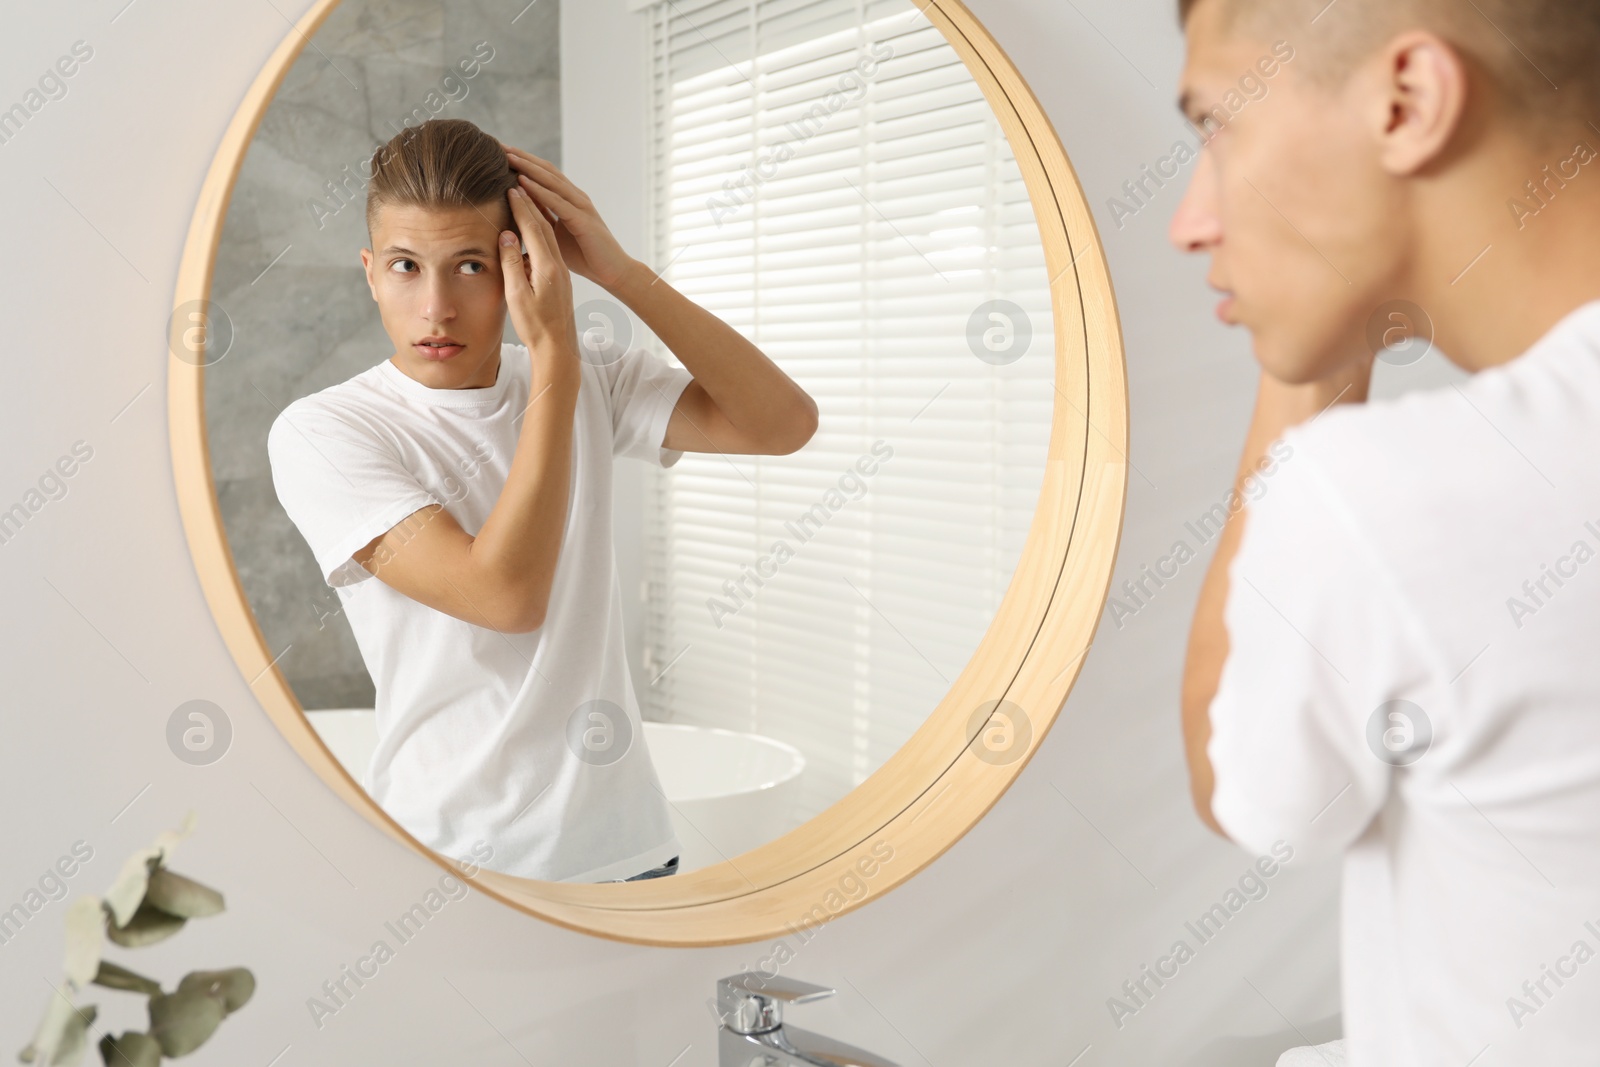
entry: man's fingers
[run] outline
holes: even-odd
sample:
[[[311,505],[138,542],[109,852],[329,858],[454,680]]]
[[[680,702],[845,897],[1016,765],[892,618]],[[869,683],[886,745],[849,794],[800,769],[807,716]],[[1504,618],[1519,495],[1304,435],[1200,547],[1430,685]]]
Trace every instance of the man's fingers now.
[[[521,190],[514,188],[507,191],[516,230],[503,231],[501,250],[508,304],[521,304],[534,294],[552,294],[565,291],[564,274],[567,268],[560,252],[555,230],[546,216],[546,211]],[[505,235],[514,235],[518,230],[522,234],[521,244],[526,246],[526,255],[520,254],[517,240],[504,244]]]
[[[552,209],[535,199],[533,199],[533,203],[540,213],[551,226],[554,233],[555,229],[560,220],[554,213]]]
[[[520,247],[521,241],[513,230],[501,231],[500,242],[500,252],[508,302],[515,296],[519,296],[525,290],[530,288]]]
[[[513,218],[522,234],[535,274],[546,275],[558,261],[559,253],[554,231],[549,222],[520,188],[514,188],[508,192]]]
[[[563,212],[561,219],[568,219],[579,213],[580,208],[572,201],[553,188],[541,185],[526,178],[533,189],[525,188],[536,205],[553,215],[556,210]],[[546,198],[555,206],[549,207],[544,202]]]
[[[593,209],[592,200],[555,166],[527,153],[521,153],[514,157],[513,168],[523,172],[531,181],[554,190],[575,206]]]
[[[514,221],[518,224],[532,253],[537,239],[538,245],[548,251],[552,249],[553,239],[553,232],[542,212],[537,211],[534,202],[519,185],[508,191]],[[545,239],[547,229],[550,240]]]

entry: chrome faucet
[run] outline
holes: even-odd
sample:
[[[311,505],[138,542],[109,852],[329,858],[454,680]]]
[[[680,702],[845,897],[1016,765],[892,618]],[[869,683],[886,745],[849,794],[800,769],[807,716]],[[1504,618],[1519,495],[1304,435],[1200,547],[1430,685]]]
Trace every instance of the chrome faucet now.
[[[783,1023],[781,1003],[803,1004],[834,995],[837,990],[774,975],[770,977],[752,971],[720,979],[717,986],[717,1009],[720,1022],[718,1040],[718,1067],[899,1067],[895,1063],[830,1038]]]

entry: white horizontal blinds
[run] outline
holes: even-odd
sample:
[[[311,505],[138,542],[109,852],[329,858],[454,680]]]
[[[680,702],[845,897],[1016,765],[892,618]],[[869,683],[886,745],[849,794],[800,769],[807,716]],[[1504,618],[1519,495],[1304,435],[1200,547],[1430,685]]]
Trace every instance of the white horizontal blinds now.
[[[819,402],[821,428],[803,451],[783,458],[691,454],[653,480],[645,658],[654,684],[642,695],[647,717],[754,731],[796,744],[809,759],[797,823],[820,812],[864,780],[926,719],[974,652],[1010,580],[1038,501],[1054,398],[1052,320],[1042,246],[1019,170],[987,101],[943,36],[906,0],[675,0],[653,8],[653,262],[671,284],[749,337]],[[969,320],[981,304],[999,298],[1023,307],[1034,334],[1025,356],[1000,367],[977,357],[968,343]],[[858,460],[877,472],[850,480]]]

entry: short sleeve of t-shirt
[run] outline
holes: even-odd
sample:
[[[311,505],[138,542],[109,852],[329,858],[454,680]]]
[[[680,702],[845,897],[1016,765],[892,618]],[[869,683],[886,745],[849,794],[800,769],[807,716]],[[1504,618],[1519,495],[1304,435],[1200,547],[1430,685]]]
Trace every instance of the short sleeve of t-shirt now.
[[[687,369],[671,365],[642,347],[624,348],[612,341],[602,352],[599,368],[608,385],[608,401],[612,417],[613,455],[631,457],[658,464],[664,468],[673,466],[682,456],[682,451],[662,447],[668,423],[679,397],[694,377]]]
[[[1212,806],[1214,817],[1231,838],[1251,851],[1264,852],[1281,838],[1309,859],[1336,856],[1363,833],[1387,800],[1396,756],[1386,743],[1398,699],[1424,709],[1438,699],[1414,617],[1336,490],[1317,465],[1297,427],[1282,437],[1292,450],[1247,508],[1240,547],[1229,568],[1230,585],[1224,613],[1230,648],[1210,710],[1212,732],[1208,750],[1215,780]],[[1382,727],[1373,732],[1374,713],[1381,710]]]
[[[282,506],[309,546],[328,585],[335,588],[365,581],[373,575],[352,558],[351,554],[423,507],[444,502],[420,483],[383,444],[333,414],[299,400],[284,410],[273,423],[268,436],[268,450],[274,489]]]

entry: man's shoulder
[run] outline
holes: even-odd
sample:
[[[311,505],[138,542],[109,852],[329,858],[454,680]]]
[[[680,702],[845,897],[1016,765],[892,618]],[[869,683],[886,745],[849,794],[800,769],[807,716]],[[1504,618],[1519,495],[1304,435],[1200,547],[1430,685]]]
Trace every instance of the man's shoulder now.
[[[1450,417],[1441,390],[1428,390],[1360,403],[1336,403],[1310,419],[1285,430],[1281,436],[1285,463],[1291,466],[1299,459],[1310,460],[1323,476],[1343,485],[1358,471],[1383,475],[1402,471],[1406,464],[1393,462],[1429,439],[1429,428]]]
[[[1600,361],[1592,386],[1572,380],[1571,348],[1545,344],[1508,363],[1448,384],[1358,404],[1339,404],[1282,434],[1278,446],[1282,469],[1272,480],[1316,495],[1323,514],[1332,517],[1395,573],[1438,577],[1486,567],[1510,544],[1526,542],[1543,525],[1560,521],[1547,492],[1552,483],[1593,495],[1595,480],[1585,474],[1581,460],[1600,442]],[[1282,491],[1283,508],[1297,507],[1307,498]]]
[[[1331,480],[1352,491],[1361,484],[1396,484],[1421,490],[1420,504],[1432,495],[1469,485],[1481,492],[1485,477],[1509,476],[1520,480],[1529,470],[1512,466],[1483,468],[1482,459],[1501,460],[1545,443],[1578,444],[1573,438],[1600,429],[1600,300],[1571,311],[1517,358],[1439,387],[1419,389],[1361,404],[1339,404],[1282,435],[1285,443],[1304,447]],[[1469,469],[1473,478],[1440,478]]]
[[[1386,507],[1425,507],[1442,497],[1465,493],[1480,499],[1499,480],[1522,482],[1537,449],[1580,444],[1578,438],[1600,429],[1600,358],[1575,363],[1569,337],[1550,337],[1517,359],[1448,384],[1357,404],[1335,404],[1313,419],[1286,430],[1281,439],[1293,452],[1310,457],[1324,477],[1353,500],[1377,492]],[[1592,380],[1574,381],[1576,368],[1592,376]]]
[[[1430,481],[1427,468],[1452,461],[1448,452],[1435,449],[1440,431],[1457,417],[1445,395],[1449,387],[1358,403],[1335,403],[1311,419],[1284,430],[1275,450],[1286,472],[1299,471],[1299,478],[1314,480],[1354,505],[1374,483],[1393,485],[1404,481],[1422,485]]]
[[[373,365],[346,379],[290,401],[273,420],[268,433],[269,449],[275,441],[292,432],[313,430],[324,435],[349,434],[360,437],[363,433],[362,414],[373,409],[381,394],[376,385],[381,372],[378,365]]]
[[[1352,534],[1392,565],[1402,566],[1417,553],[1426,553],[1444,537],[1460,538],[1459,515],[1480,507],[1494,477],[1482,463],[1485,425],[1473,406],[1474,381],[1468,381],[1360,403],[1335,404],[1312,419],[1285,430],[1276,446],[1280,467],[1272,480],[1292,490],[1277,493],[1283,508],[1302,508],[1314,498],[1318,515],[1338,527],[1321,533],[1342,538]],[[1271,486],[1261,502],[1263,509],[1273,507]]]

